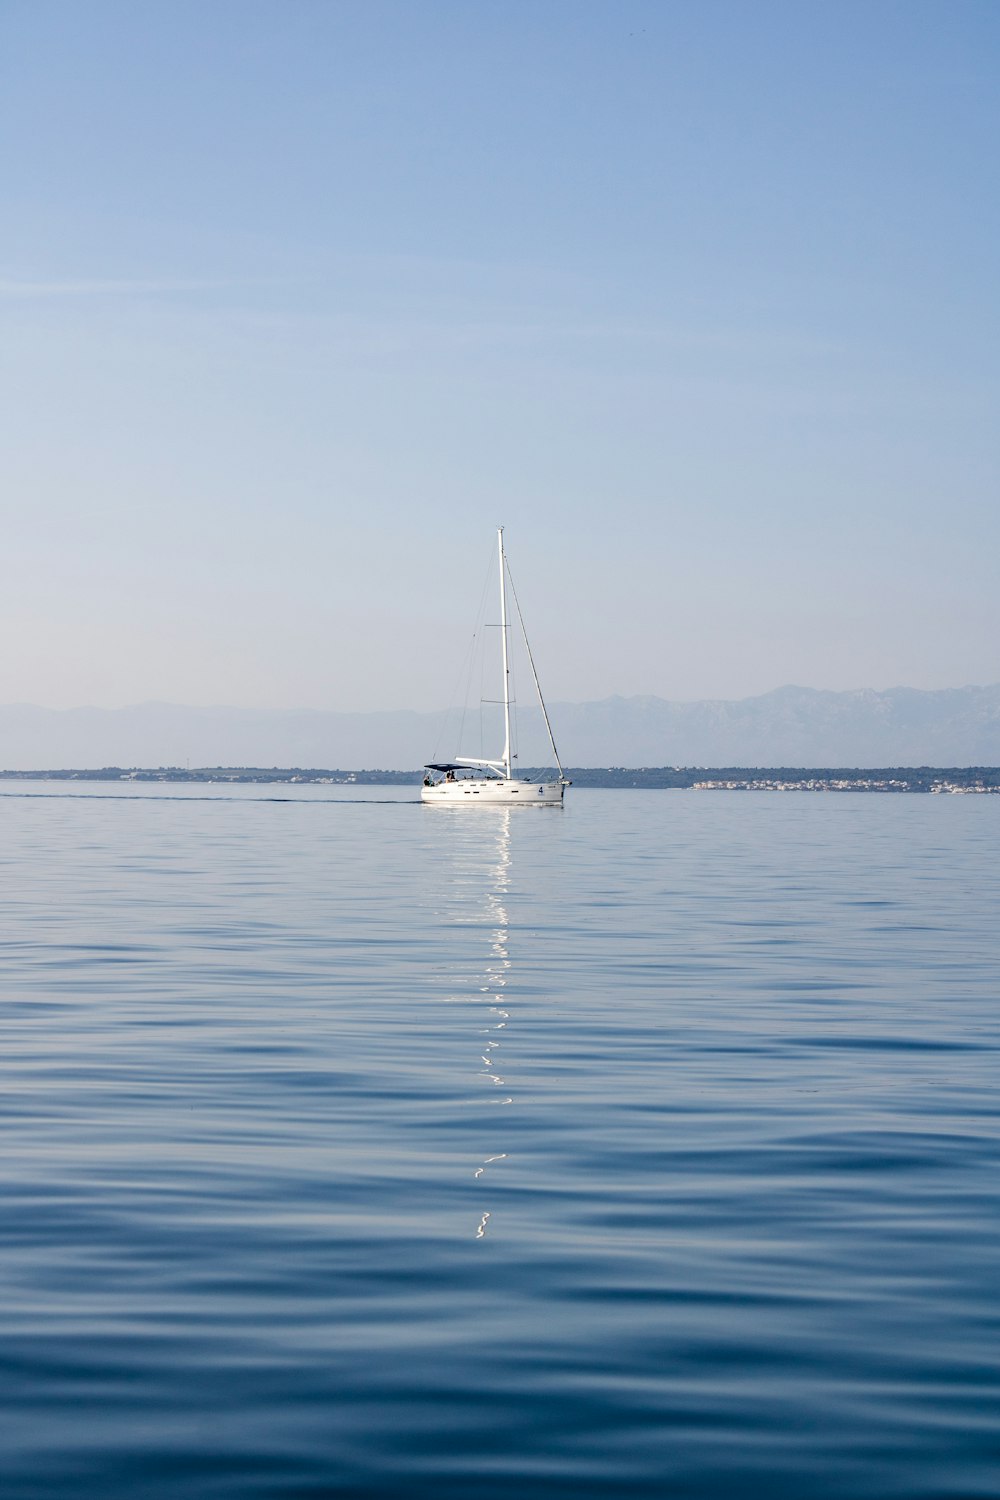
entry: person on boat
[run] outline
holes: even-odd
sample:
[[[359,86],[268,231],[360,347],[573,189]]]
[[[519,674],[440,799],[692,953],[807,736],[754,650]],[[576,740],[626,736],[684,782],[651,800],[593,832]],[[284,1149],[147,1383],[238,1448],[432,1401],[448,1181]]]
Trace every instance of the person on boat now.
[[[455,777],[454,770],[450,769],[446,772],[446,781],[451,782],[455,782]]]

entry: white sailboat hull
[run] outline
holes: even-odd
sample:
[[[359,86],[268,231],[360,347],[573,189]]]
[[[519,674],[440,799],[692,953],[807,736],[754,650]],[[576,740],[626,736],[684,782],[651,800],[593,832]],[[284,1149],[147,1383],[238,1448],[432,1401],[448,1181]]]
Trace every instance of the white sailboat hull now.
[[[464,778],[450,782],[445,781],[421,788],[421,800],[430,805],[471,807],[489,805],[532,807],[562,806],[564,786],[562,782],[537,783],[505,778],[489,779]]]

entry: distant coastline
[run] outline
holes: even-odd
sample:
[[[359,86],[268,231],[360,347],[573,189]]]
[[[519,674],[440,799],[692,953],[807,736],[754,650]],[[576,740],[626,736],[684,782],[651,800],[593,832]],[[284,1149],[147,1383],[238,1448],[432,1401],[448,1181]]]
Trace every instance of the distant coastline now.
[[[577,703],[555,701],[549,705],[558,743],[566,759],[591,769],[621,766],[709,768],[714,777],[734,768],[734,779],[754,779],[762,771],[809,768],[816,777],[827,776],[830,768],[994,767],[1000,765],[1000,685],[933,690],[900,688],[835,692],[788,686],[744,700],[671,701],[648,695]],[[372,767],[411,768],[438,757],[459,731],[443,712],[275,710],[146,702],[118,708],[47,709],[27,704],[0,705],[0,764],[10,767]],[[524,704],[518,714],[517,736],[522,766],[546,756],[548,741],[537,711]],[[464,753],[485,755],[481,733],[469,718]]]
[[[720,791],[795,791],[873,793],[987,794],[1000,793],[1000,767],[920,767],[869,768],[721,767],[591,767],[566,769],[570,781],[579,788]],[[351,770],[310,768],[188,767],[127,768],[111,766],[97,768],[0,771],[0,780],[125,782],[134,783],[360,785],[418,785],[423,772],[374,769]],[[522,774],[529,780],[538,772],[527,768]]]

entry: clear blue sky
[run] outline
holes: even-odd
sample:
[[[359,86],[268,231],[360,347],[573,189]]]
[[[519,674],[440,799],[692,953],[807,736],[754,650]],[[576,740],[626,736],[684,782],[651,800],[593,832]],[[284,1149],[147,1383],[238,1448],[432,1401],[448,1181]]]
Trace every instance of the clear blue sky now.
[[[116,705],[148,699],[279,707],[442,707],[475,614],[494,525],[502,521],[549,697],[578,700],[641,692],[679,698],[748,696],[791,681],[817,687],[947,686],[1000,680],[998,429],[1000,5],[978,1],[510,0],[169,0],[7,0],[0,4],[0,127],[2,131],[0,701]]]

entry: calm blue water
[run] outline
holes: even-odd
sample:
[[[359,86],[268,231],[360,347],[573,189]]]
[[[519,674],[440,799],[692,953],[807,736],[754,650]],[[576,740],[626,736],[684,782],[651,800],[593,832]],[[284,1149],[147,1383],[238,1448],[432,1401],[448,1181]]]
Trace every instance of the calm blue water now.
[[[968,1500],[1000,1493],[1000,798],[572,791],[565,811],[430,810],[382,788],[225,789],[5,784],[0,795],[3,957],[0,1194],[0,1493],[5,1499],[200,1500],[254,1497],[760,1497]]]

